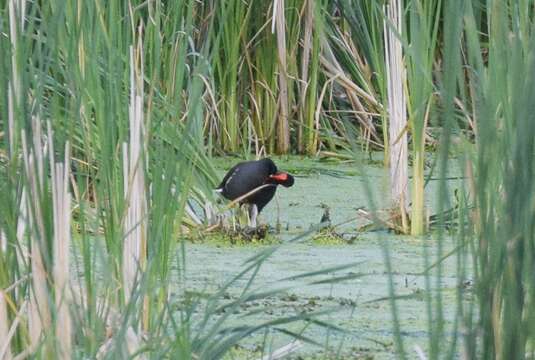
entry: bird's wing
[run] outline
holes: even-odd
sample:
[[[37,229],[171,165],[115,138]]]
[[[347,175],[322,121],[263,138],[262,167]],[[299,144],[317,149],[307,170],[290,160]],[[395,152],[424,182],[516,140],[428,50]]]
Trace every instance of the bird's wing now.
[[[238,168],[242,163],[239,163],[232,167],[226,174],[222,180],[220,184],[216,189],[217,190],[222,191],[229,180],[235,175],[236,171]]]

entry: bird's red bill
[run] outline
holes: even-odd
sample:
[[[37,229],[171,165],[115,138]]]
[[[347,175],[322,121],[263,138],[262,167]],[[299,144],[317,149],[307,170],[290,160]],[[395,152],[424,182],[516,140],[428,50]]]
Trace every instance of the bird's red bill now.
[[[288,178],[288,174],[286,173],[284,173],[280,172],[282,173],[278,173],[271,175],[270,174],[270,178],[274,179],[278,181],[286,181]]]

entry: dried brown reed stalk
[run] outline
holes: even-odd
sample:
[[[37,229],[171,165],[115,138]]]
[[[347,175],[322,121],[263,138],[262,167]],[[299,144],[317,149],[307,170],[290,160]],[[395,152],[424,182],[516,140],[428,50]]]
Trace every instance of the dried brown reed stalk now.
[[[143,141],[143,76],[141,47],[137,49],[137,59],[135,58],[134,49],[130,47],[130,62],[131,66],[130,75],[131,84],[129,117],[130,121],[130,138],[128,144],[124,143],[123,148],[124,185],[126,204],[126,212],[124,222],[124,231],[125,237],[123,251],[123,276],[125,299],[127,303],[132,293],[138,271],[144,262],[146,238],[146,228],[145,219],[147,206],[145,196],[144,160]]]
[[[145,178],[145,158],[146,154],[144,138],[145,134],[143,100],[144,93],[143,64],[143,56],[140,26],[136,51],[131,45],[130,50],[130,95],[129,118],[129,144],[123,143],[123,159],[125,202],[126,211],[123,226],[124,231],[123,260],[122,268],[123,274],[124,297],[127,304],[130,300],[140,274],[146,266],[147,227],[146,223],[147,209]],[[137,333],[140,329],[129,326],[126,333],[127,350],[130,355],[134,354],[141,346],[141,338]],[[143,302],[142,326],[145,330],[148,326],[149,316],[148,299],[145,295]],[[102,348],[105,353],[105,343]]]
[[[322,55],[320,58],[321,63],[326,73],[332,79],[336,79],[336,81],[344,90],[351,104],[351,107],[355,110],[357,115],[356,117],[360,124],[366,137],[378,143],[382,143],[376,131],[368,112],[361,99],[362,98],[369,104],[377,108],[381,107],[377,100],[371,95],[355,84],[345,72],[336,58],[330,45],[326,39],[322,39]]]
[[[72,354],[72,326],[69,308],[71,301],[69,285],[69,278],[70,268],[69,253],[71,238],[71,195],[69,191],[70,147],[68,141],[65,146],[65,157],[63,163],[54,163],[54,158],[53,135],[50,123],[48,123],[48,141],[49,147],[52,190],[54,231],[53,246],[53,275],[54,281],[55,303],[57,315],[55,332],[58,343],[58,355],[60,359],[70,359]]]
[[[389,162],[392,204],[394,208],[399,208],[404,232],[408,232],[406,209],[408,194],[408,161],[407,136],[406,132],[407,124],[406,102],[404,90],[405,76],[405,70],[403,62],[402,46],[400,38],[402,32],[401,13],[402,9],[401,0],[392,0],[386,7],[387,18],[384,24],[386,70],[387,76],[387,87],[389,126]]]
[[[277,47],[279,63],[279,94],[278,99],[279,115],[277,120],[278,136],[277,151],[280,153],[288,153],[290,142],[290,137],[288,119],[288,108],[289,104],[288,89],[287,59],[286,39],[285,0],[274,0],[273,9],[273,19],[276,29],[277,43]]]
[[[44,192],[44,153],[45,147],[42,143],[41,126],[39,117],[32,118],[33,134],[33,146],[30,151],[27,142],[25,130],[22,131],[22,141],[24,168],[28,187],[27,189],[28,227],[30,235],[30,251],[31,271],[32,277],[28,313],[30,345],[30,349],[33,349],[39,345],[44,330],[50,328],[51,324],[51,316],[49,302],[48,276],[44,263],[44,257],[42,252],[47,248],[44,243],[45,235],[45,230],[41,205],[41,197]]]

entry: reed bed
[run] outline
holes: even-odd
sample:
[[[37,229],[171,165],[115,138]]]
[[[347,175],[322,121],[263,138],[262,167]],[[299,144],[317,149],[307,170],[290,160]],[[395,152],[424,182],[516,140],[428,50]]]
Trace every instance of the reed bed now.
[[[185,1],[170,5],[160,2],[64,2],[30,3],[14,0],[2,3],[0,27],[0,49],[11,56],[0,59],[0,113],[1,121],[0,215],[0,358],[153,358],[171,355],[178,358],[220,358],[246,337],[274,325],[309,322],[316,314],[279,317],[276,321],[238,327],[229,325],[230,316],[241,304],[277,294],[282,289],[263,292],[251,288],[261,264],[277,249],[272,247],[251,259],[238,274],[214,294],[188,295],[185,279],[185,246],[180,237],[198,223],[198,217],[189,206],[189,201],[211,202],[216,176],[208,151],[206,123],[210,106],[219,106],[215,93],[212,64],[225,39],[214,35],[219,24],[202,2]],[[225,299],[225,290],[245,278],[248,284],[237,301]],[[312,286],[318,272],[308,275]]]
[[[414,163],[413,189],[416,193],[422,180],[417,173],[418,152],[425,154],[423,137],[430,125],[441,128],[441,137],[435,154],[440,181],[439,198],[439,223],[445,224],[447,209],[454,209],[458,221],[455,229],[449,233],[440,225],[429,239],[435,241],[436,257],[432,258],[424,245],[425,304],[427,319],[428,343],[426,349],[408,347],[404,341],[399,320],[402,304],[397,302],[395,289],[391,287],[392,306],[399,357],[404,358],[529,359],[534,357],[533,304],[532,270],[533,266],[533,186],[531,173],[533,166],[533,114],[534,72],[533,35],[535,27],[532,1],[498,1],[432,2],[414,1],[407,5],[406,21],[412,26],[404,43],[408,73],[408,95]],[[444,259],[455,258],[458,285],[455,289],[456,309],[453,318],[444,311],[445,294],[441,283]],[[445,179],[451,166],[462,170],[463,178],[454,194],[450,193]],[[391,264],[390,248],[385,243],[386,263]],[[443,250],[452,242],[455,250],[447,253]],[[420,224],[413,225],[413,233],[419,233]]]
[[[533,216],[534,195],[535,105],[534,3],[528,0],[397,1],[397,18],[384,8],[394,4],[380,1],[242,0],[161,2],[46,1],[6,0],[0,4],[0,53],[0,101],[0,358],[114,358],[135,357],[220,358],[244,338],[264,329],[295,322],[310,325],[315,314],[283,317],[257,325],[229,326],[233,311],[243,303],[272,295],[280,290],[258,292],[251,287],[264,261],[278,249],[270,247],[248,261],[238,275],[212,294],[187,298],[185,278],[185,244],[176,240],[201,222],[188,202],[211,203],[216,177],[210,154],[240,153],[245,157],[275,153],[293,153],[348,158],[355,151],[384,150],[386,160],[404,153],[405,135],[412,169],[412,204],[397,204],[410,211],[403,230],[420,236],[428,227],[425,203],[426,156],[432,155],[436,172],[445,180],[453,163],[464,173],[455,196],[441,179],[437,220],[444,226],[447,213],[456,213],[456,228],[449,234],[442,225],[432,233],[437,249],[435,259],[425,252],[425,304],[428,344],[414,352],[421,358],[520,359],[535,357],[533,268],[535,256]],[[441,284],[443,260],[455,257],[457,273],[456,310],[451,323],[446,322]],[[412,358],[404,342],[393,278],[389,282],[397,356]],[[238,301],[225,299],[225,290],[243,279],[246,284]],[[316,277],[345,267],[304,274],[314,286]],[[392,262],[387,242],[384,247],[386,268],[391,274]],[[445,243],[455,241],[455,252],[445,253]],[[407,126],[393,117],[408,114]],[[294,333],[301,341],[318,342]]]

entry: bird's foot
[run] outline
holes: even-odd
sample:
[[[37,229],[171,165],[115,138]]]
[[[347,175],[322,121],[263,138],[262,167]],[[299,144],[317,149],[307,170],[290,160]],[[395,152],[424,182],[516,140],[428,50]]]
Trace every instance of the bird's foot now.
[[[265,224],[258,224],[260,225],[254,227],[248,226],[244,228],[242,228],[242,234],[247,238],[251,239],[255,238],[257,239],[261,239],[265,238],[270,231],[270,229],[269,225]]]

